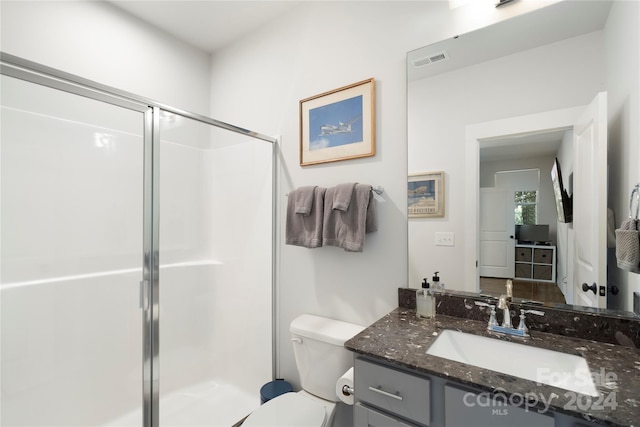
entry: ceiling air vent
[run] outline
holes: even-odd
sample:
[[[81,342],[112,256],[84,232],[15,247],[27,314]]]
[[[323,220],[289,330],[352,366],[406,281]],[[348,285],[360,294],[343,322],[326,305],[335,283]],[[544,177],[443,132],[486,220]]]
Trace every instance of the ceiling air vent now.
[[[445,50],[441,52],[436,53],[429,56],[413,60],[412,63],[415,68],[420,68],[425,66],[431,64],[443,61],[448,59],[448,55]]]

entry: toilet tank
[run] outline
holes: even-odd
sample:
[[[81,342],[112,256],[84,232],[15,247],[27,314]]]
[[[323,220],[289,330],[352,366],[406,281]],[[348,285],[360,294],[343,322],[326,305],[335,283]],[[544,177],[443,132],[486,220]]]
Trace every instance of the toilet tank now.
[[[334,402],[339,401],[335,389],[337,380],[353,365],[353,354],[344,348],[344,343],[349,339],[362,331],[366,327],[342,321],[335,320],[308,314],[303,314],[292,321],[290,327],[295,358],[303,390],[326,400]]]

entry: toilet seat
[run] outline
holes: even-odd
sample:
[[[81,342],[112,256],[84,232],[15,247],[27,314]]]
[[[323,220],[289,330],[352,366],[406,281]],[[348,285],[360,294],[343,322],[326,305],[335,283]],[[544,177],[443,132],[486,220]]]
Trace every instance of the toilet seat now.
[[[279,427],[324,427],[326,420],[326,411],[324,406],[298,393],[289,392],[270,400],[249,415],[247,419],[243,422],[242,427],[264,427],[268,426]]]

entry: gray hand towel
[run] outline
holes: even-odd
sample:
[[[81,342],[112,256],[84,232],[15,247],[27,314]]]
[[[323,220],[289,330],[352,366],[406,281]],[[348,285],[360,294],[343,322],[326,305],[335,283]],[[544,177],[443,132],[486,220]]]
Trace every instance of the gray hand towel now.
[[[338,188],[334,187],[327,189],[325,196],[325,204],[323,226],[323,246],[337,246],[351,252],[362,252],[366,233],[377,230],[377,219],[375,203],[371,192],[372,186],[363,184],[355,184],[349,204],[349,208],[345,211],[332,209]]]
[[[349,208],[356,183],[347,183],[343,184],[340,184],[335,187],[335,192],[333,198],[332,209],[335,209],[346,212]]]
[[[325,188],[319,187],[313,188],[313,199],[311,209],[309,215],[297,214],[295,206],[297,197],[296,192],[299,190],[295,190],[289,193],[287,207],[285,237],[285,243],[291,245],[301,246],[309,248],[315,248],[323,246],[322,238]]]
[[[621,225],[620,229],[615,229],[616,241],[616,250],[617,266],[621,269],[637,273],[640,273],[640,235],[638,229],[638,220],[632,219],[626,219]]]
[[[291,199],[292,195],[295,202],[295,213],[305,215],[305,216],[310,215],[313,206],[314,196],[314,191],[317,186],[306,186],[299,188],[289,195]]]

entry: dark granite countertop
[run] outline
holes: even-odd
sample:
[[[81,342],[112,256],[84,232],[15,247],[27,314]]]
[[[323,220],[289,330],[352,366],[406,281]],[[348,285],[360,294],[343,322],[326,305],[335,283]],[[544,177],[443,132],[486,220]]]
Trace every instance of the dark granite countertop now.
[[[495,396],[502,394],[510,397],[527,396],[532,399],[525,404],[543,411],[546,405],[552,411],[567,414],[602,425],[623,426],[640,426],[640,349],[535,331],[531,331],[531,338],[511,337],[486,331],[486,322],[438,314],[435,320],[418,319],[413,309],[397,308],[345,343],[345,347],[349,350],[399,367],[437,376],[490,393]],[[601,397],[591,397],[559,388],[545,385],[473,366],[426,354],[427,350],[439,334],[439,330],[450,329],[582,356],[586,359]],[[495,357],[510,357],[505,354],[500,354]]]

